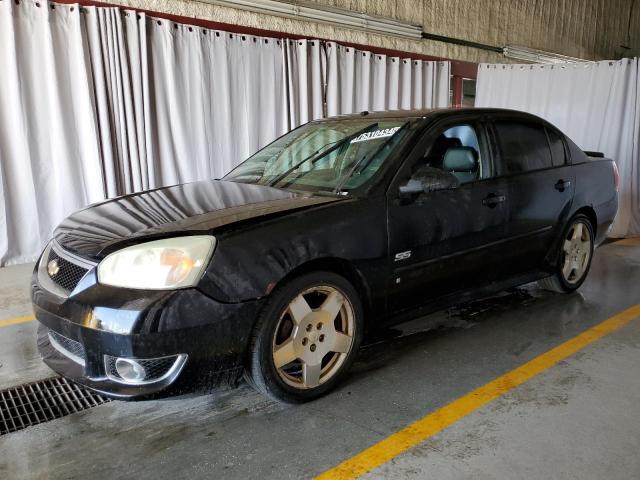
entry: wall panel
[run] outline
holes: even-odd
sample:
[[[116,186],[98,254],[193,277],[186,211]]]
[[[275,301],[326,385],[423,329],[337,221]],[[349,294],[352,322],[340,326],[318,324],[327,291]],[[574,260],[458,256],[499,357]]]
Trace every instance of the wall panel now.
[[[632,8],[634,0],[372,0],[312,0],[318,3],[422,24],[427,32],[501,46],[508,44],[527,46],[593,60],[640,56],[640,1]],[[204,1],[186,0],[106,0],[112,3],[166,13],[314,37],[475,62],[499,62],[505,60],[500,54],[432,41],[416,41],[365,33],[360,31],[262,15],[208,4]],[[630,19],[631,40],[626,38]],[[628,43],[631,48],[627,50],[620,46]]]

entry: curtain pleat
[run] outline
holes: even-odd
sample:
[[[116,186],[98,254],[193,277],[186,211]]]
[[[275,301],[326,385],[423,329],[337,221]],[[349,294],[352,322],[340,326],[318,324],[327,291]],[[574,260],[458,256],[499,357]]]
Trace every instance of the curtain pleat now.
[[[284,49],[287,85],[288,110],[287,125],[288,131],[312,120],[324,118],[324,91],[323,84],[325,65],[321,42],[317,40],[303,40],[284,41]]]
[[[425,61],[406,58],[391,57],[340,45],[329,41],[326,45],[327,51],[327,84],[326,93],[327,111],[330,116],[365,111],[400,110],[425,109],[449,106],[450,62],[438,61]]]
[[[548,120],[559,128],[584,150],[602,152],[617,163],[620,172],[619,211],[609,236],[618,238],[633,235],[640,235],[639,156],[640,102],[638,87],[640,80],[638,73],[638,59],[625,59],[618,61],[605,61],[593,63],[558,65],[480,65],[478,72],[476,106],[508,108],[530,112]]]
[[[0,1],[0,72],[4,73],[0,94],[0,266],[35,260],[58,223],[71,212],[106,198],[173,184],[221,177],[244,159],[285,132],[311,120],[354,111],[425,108],[448,105],[449,63],[385,57],[316,40],[284,40],[210,30],[157,18],[122,8],[86,7],[42,1],[38,3]]]
[[[54,228],[66,215],[88,204],[105,198],[102,166],[94,104],[94,93],[90,79],[82,17],[78,8],[57,8],[53,11],[46,2],[39,5],[0,1],[0,70],[2,77],[0,88],[0,265],[32,261],[49,238]]]

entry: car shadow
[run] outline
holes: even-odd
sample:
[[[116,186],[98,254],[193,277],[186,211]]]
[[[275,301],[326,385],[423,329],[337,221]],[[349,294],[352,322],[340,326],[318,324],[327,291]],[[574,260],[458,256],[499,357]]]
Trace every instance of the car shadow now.
[[[472,328],[488,322],[497,321],[507,315],[528,307],[545,305],[554,306],[560,303],[572,310],[577,310],[584,300],[581,294],[577,292],[568,295],[549,292],[530,284],[520,287],[509,289],[492,296],[453,306],[449,308],[393,327],[379,333],[362,346],[351,370],[354,374],[373,371],[388,365],[392,362],[397,362],[417,348],[422,348],[448,335],[454,331]]]

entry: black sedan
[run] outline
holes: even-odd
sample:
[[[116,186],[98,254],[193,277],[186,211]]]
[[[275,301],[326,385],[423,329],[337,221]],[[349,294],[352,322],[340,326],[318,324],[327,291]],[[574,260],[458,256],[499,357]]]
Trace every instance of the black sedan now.
[[[588,272],[594,247],[603,241],[617,211],[617,171],[613,162],[595,153],[584,152],[552,125],[532,115],[504,110],[474,109],[354,115],[312,122],[286,134],[245,161],[223,179],[172,186],[112,199],[72,214],[58,227],[36,266],[31,291],[35,314],[40,323],[38,345],[45,362],[55,371],[83,385],[116,398],[144,398],[237,383],[243,375],[257,390],[284,402],[303,402],[327,393],[344,377],[365,335],[455,303],[536,280],[549,289],[568,293],[580,287]]]

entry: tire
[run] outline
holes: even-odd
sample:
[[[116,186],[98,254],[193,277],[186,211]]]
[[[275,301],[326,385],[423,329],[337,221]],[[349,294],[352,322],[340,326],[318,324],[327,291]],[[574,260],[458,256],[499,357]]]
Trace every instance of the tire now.
[[[590,268],[594,250],[594,234],[593,227],[588,217],[579,213],[571,219],[564,231],[560,246],[555,271],[553,275],[538,281],[539,286],[544,289],[560,293],[569,293],[578,289],[586,278]]]
[[[312,272],[293,279],[275,289],[258,317],[250,342],[245,378],[258,391],[278,401],[286,403],[301,403],[313,400],[329,392],[342,380],[352,364],[362,340],[363,333],[363,312],[361,300],[353,286],[345,278],[330,272]]]

